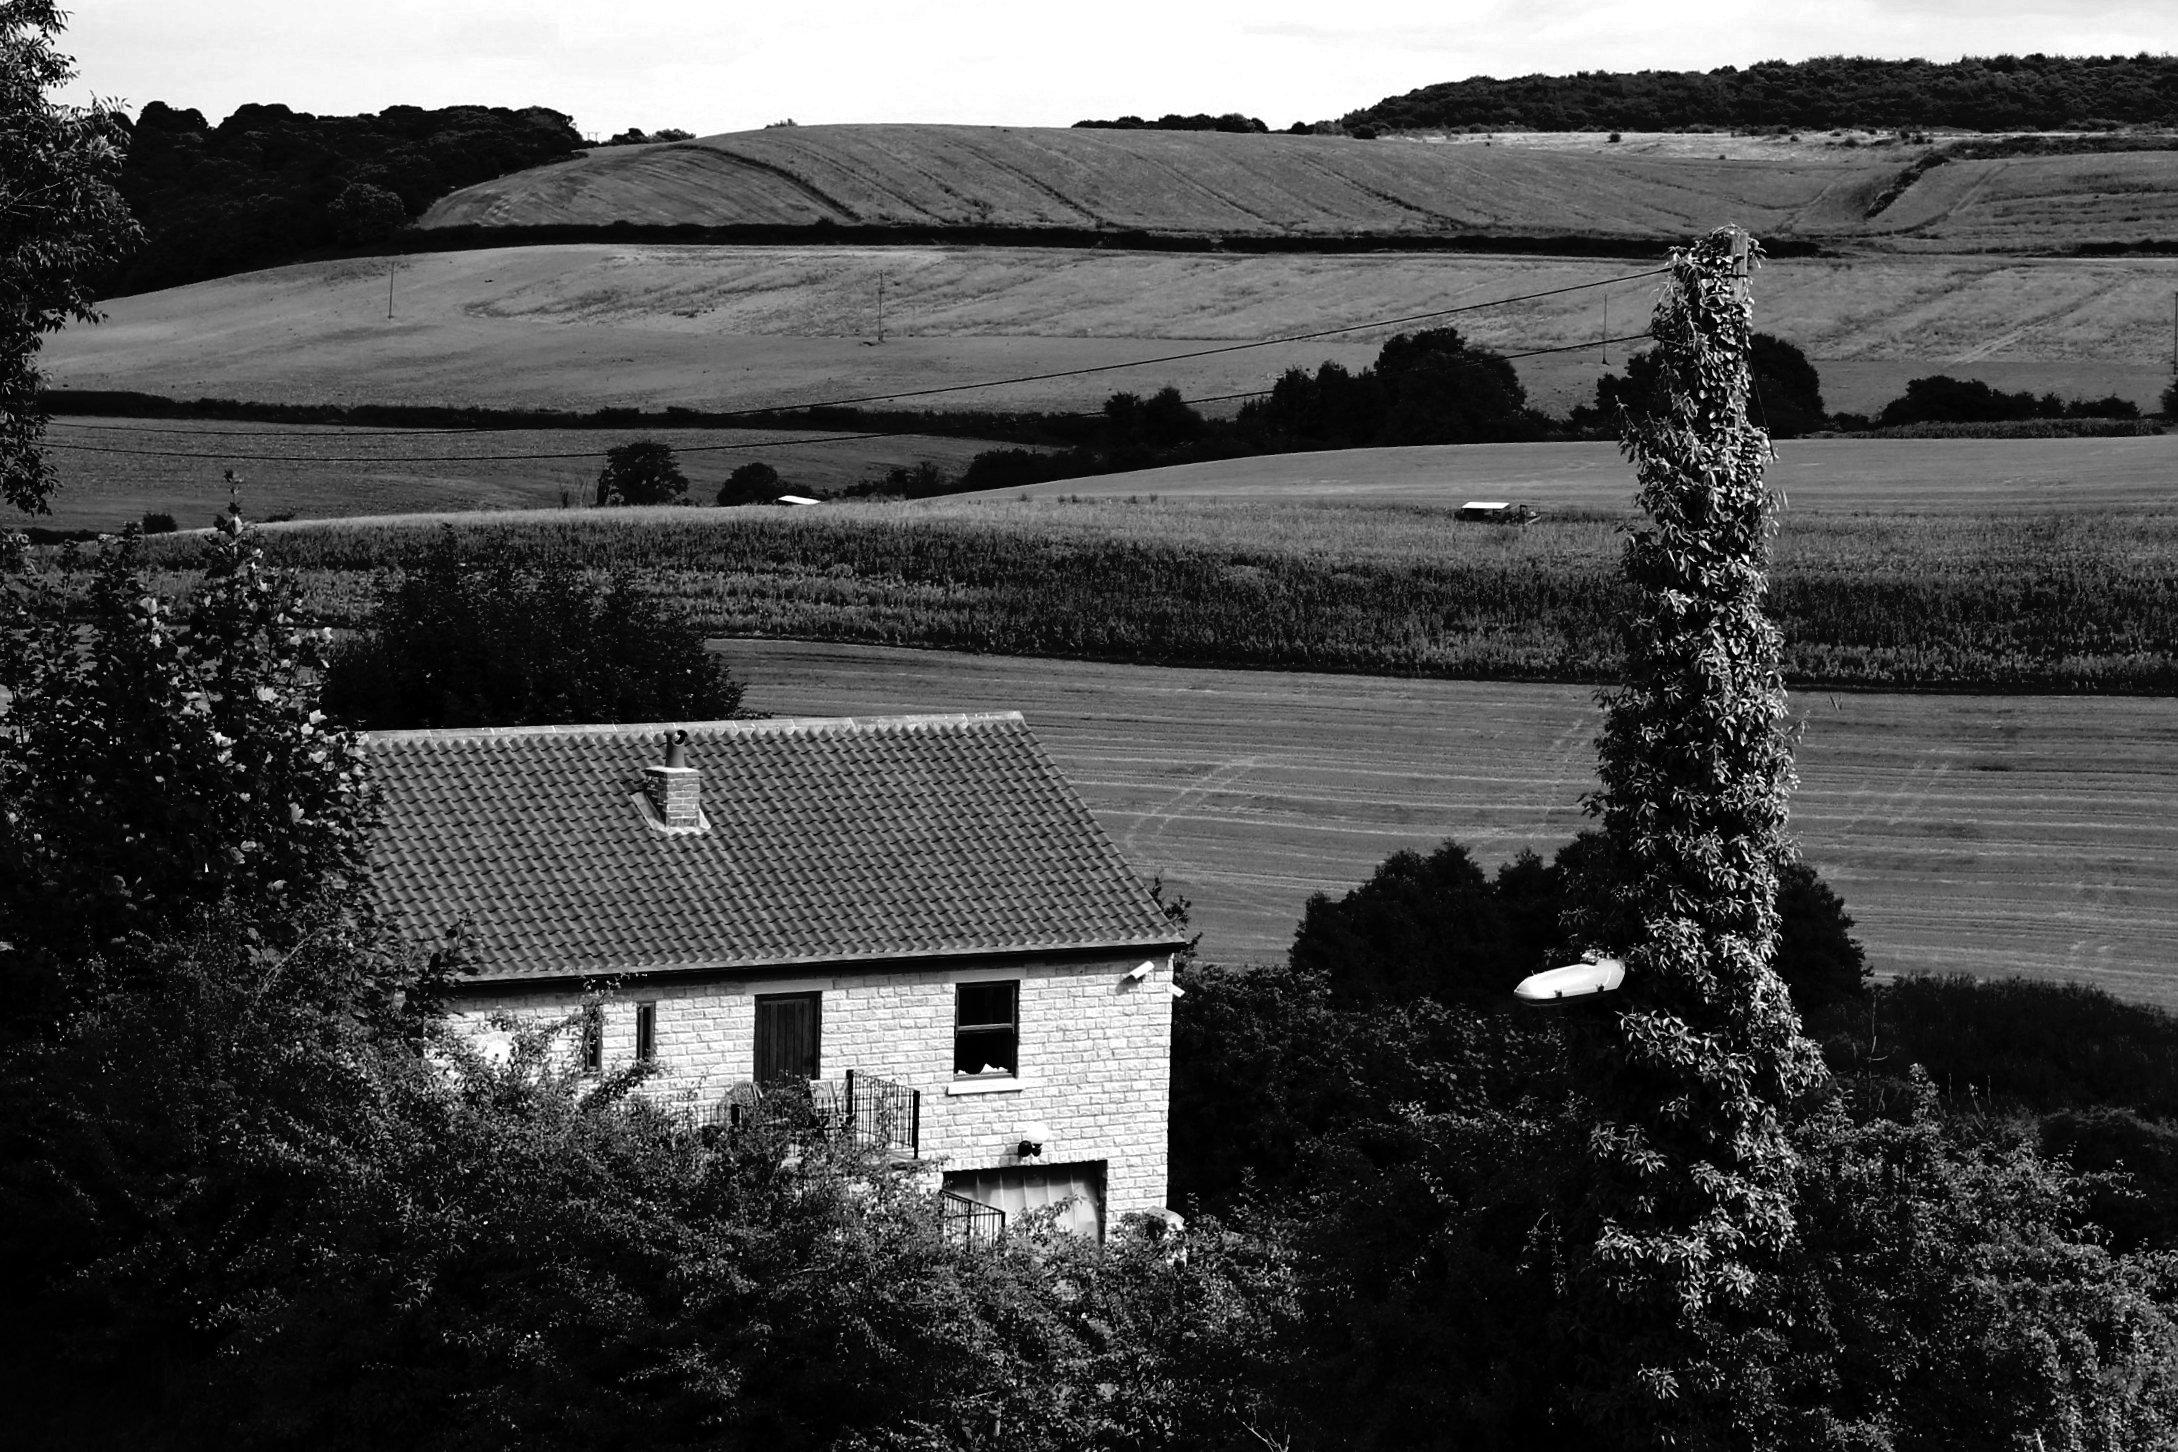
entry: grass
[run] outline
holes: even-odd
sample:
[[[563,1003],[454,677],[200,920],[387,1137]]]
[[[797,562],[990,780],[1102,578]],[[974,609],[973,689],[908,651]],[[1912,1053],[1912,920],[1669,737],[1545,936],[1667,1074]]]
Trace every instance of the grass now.
[[[1282,957],[1309,892],[1346,892],[1392,852],[1456,837],[1492,866],[1529,845],[1547,855],[1585,825],[1577,800],[1593,786],[1599,710],[1585,687],[1154,668],[741,639],[722,644],[755,709],[796,716],[1019,708],[1136,870],[1192,898],[1207,954],[1225,962]],[[2168,947],[2178,929],[2178,701],[1799,692],[1790,703],[1804,721],[1792,826],[1806,856],[1845,898],[1875,969],[2086,981],[2130,1000],[2178,1006],[2178,977]]]
[[[274,402],[447,403],[524,407],[784,405],[1091,366],[1427,312],[1643,271],[1624,261],[1411,254],[1259,255],[986,247],[719,247],[585,244],[423,254],[398,259],[396,317],[387,319],[384,260],[306,264],[111,301],[104,324],[73,326],[48,341],[41,359],[58,385]],[[1823,370],[1830,407],[1872,414],[1912,377],[1938,372],[2064,396],[2120,394],[2151,408],[2168,377],[2170,295],[2178,289],[2178,258],[2068,259],[1867,256],[1773,262],[1756,279],[1757,325],[1799,343]],[[1287,366],[1370,362],[1389,328],[1363,328],[1350,335],[1149,367],[938,397],[933,406],[1092,409],[1113,391],[1173,385],[1198,398],[1264,388]],[[1637,327],[1651,308],[1652,279],[1453,318],[1470,337],[1510,352],[1583,343]],[[1522,376],[1537,404],[1559,412],[1591,397],[1603,353],[1584,350],[1522,360]],[[886,286],[887,340],[873,347],[879,278]]]
[[[2009,157],[1953,162],[1920,175],[1873,218],[1867,215],[1920,150],[1726,145],[1667,150],[1652,146],[1435,145],[1396,140],[1365,143],[1338,137],[912,125],[830,125],[729,133],[679,145],[606,149],[459,191],[432,206],[423,226],[641,223],[1037,226],[1256,236],[1479,232],[1498,235],[1686,235],[1733,219],[1762,235],[1844,239],[1947,250],[2062,248],[2090,241],[2178,238],[2178,152]]]
[[[599,570],[630,569],[709,631],[1050,657],[1463,678],[1592,681],[1614,677],[1628,595],[1615,576],[1621,515],[1558,513],[1525,530],[1459,524],[1445,508],[1289,504],[1238,509],[1197,500],[1000,503],[960,500],[799,510],[632,510],[463,517],[459,525],[480,556],[572,556]],[[2178,513],[2138,511],[2072,515],[1796,515],[1778,541],[1772,595],[1796,681],[1858,687],[2178,693]],[[277,527],[267,533],[271,556],[308,574],[311,606],[333,623],[356,622],[376,571],[399,566],[432,537],[425,520]],[[199,545],[179,536],[154,543],[155,556],[185,571]]]
[[[1781,442],[1767,478],[1790,501],[1782,517],[1788,534],[1808,515],[1978,516],[2081,512],[2157,512],[2171,506],[2171,480],[2178,475],[2178,437],[2092,439],[1811,439]],[[1566,443],[1368,449],[1246,458],[1055,482],[1024,491],[1032,498],[1128,499],[1156,496],[1160,501],[1249,505],[1302,502],[1348,505],[1387,504],[1441,509],[1479,498],[1527,502],[1550,512],[1627,513],[1634,487],[1629,467],[1611,443]],[[1017,491],[996,491],[970,499],[1016,499]]]

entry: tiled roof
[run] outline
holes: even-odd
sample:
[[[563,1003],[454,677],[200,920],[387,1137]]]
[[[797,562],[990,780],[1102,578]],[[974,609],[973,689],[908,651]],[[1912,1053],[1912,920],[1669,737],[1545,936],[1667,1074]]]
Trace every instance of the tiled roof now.
[[[1174,933],[1079,798],[1052,765],[1019,714],[379,732],[366,739],[384,810],[373,853],[380,901],[404,934],[432,941],[466,918],[484,976],[594,975],[1173,943]],[[708,833],[670,836],[647,825],[635,802],[646,766],[661,762],[661,732],[688,730],[687,763],[700,770]]]

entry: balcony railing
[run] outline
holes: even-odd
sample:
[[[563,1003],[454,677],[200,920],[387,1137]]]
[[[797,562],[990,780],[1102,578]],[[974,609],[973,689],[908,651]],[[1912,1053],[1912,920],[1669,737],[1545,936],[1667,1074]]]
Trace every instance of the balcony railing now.
[[[875,1075],[849,1069],[840,1080],[784,1081],[769,1086],[739,1085],[726,1100],[701,1115],[701,1122],[738,1133],[765,1126],[807,1127],[827,1136],[843,1136],[855,1143],[905,1160],[919,1158],[921,1091]]]
[[[987,1205],[951,1191],[941,1191],[941,1228],[946,1240],[970,1247],[985,1247],[996,1244],[1005,1229],[1006,1213],[1000,1208]]]

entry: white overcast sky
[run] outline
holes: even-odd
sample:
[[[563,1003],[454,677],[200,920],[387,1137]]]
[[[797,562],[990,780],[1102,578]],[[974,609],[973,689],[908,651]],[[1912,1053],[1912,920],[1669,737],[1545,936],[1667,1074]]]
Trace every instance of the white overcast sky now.
[[[706,135],[791,117],[803,123],[892,121],[1063,126],[1084,117],[1238,110],[1277,127],[1329,117],[1423,85],[1471,76],[1602,69],[1692,69],[1830,54],[1943,59],[2004,53],[2119,54],[2178,51],[2178,0],[1444,0],[1430,4],[1383,0],[1354,9],[1328,0],[1121,0],[1066,5],[1028,0],[785,0],[636,0],[76,0],[63,45],[82,73],[68,99],[100,96],[196,107],[215,123],[243,102],[277,102],[322,115],[375,111],[394,104],[544,105],[572,114],[585,135],[676,126]]]

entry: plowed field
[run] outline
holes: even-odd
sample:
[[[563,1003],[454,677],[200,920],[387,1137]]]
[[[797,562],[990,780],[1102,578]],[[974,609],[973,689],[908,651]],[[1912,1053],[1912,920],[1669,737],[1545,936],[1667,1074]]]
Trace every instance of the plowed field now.
[[[1133,864],[1193,899],[1206,955],[1222,961],[1264,960],[1282,953],[1309,892],[1348,890],[1390,852],[1458,837],[1490,866],[1528,845],[1548,854],[1582,826],[1578,798],[1594,785],[1592,743],[1601,715],[1584,688],[1134,667],[767,641],[734,641],[724,647],[759,710],[804,715],[1019,708]],[[1795,696],[1806,721],[1792,824],[1807,857],[1845,898],[1878,972],[1947,971],[2084,979],[2124,997],[2178,1007],[2178,700],[1856,694]]]

